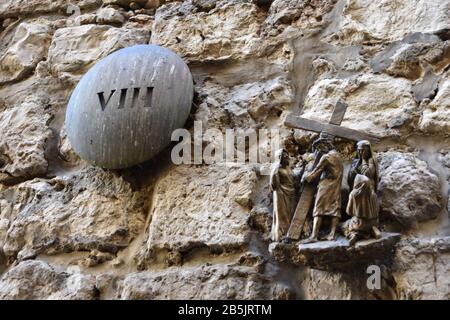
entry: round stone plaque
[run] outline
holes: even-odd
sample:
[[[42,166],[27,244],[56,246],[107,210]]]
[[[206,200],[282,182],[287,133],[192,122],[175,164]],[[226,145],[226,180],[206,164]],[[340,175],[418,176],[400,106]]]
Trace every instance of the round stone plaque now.
[[[82,77],[71,96],[66,113],[66,127],[69,140],[76,153],[85,160],[100,167],[114,169],[129,167],[143,162],[153,157],[169,144],[174,130],[183,126],[190,112],[193,96],[193,83],[191,74],[187,66],[181,58],[168,49],[153,45],[137,45],[116,51],[98,62]]]

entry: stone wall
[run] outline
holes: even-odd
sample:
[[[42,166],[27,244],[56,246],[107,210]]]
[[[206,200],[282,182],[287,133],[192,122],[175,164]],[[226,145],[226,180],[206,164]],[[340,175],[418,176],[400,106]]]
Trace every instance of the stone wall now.
[[[450,1],[366,0],[224,0],[150,1],[138,0],[72,0],[70,9],[66,0],[3,0],[0,5],[0,299],[165,299],[169,298],[302,299],[450,299],[448,261],[450,257],[449,191],[450,169]],[[392,258],[383,269],[382,290],[365,289],[366,274],[362,268],[343,272],[321,271],[274,261],[267,251],[272,209],[267,178],[250,165],[173,165],[170,161],[170,148],[141,166],[119,171],[96,169],[78,158],[71,148],[64,129],[65,108],[76,82],[96,61],[118,49],[148,42],[171,48],[188,63],[194,78],[196,91],[191,120],[203,120],[203,129],[250,128],[282,128],[286,115],[301,112],[308,118],[326,121],[339,98],[349,105],[342,125],[377,135],[382,141],[375,146],[379,158],[381,215],[384,230],[401,232],[402,238]],[[313,135],[296,128],[284,137],[292,150],[307,150]],[[349,164],[355,145],[341,140],[339,147]]]

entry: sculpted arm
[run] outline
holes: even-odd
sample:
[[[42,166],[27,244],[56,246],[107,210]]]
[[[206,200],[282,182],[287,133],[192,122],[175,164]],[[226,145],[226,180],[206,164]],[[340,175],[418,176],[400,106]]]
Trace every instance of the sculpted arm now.
[[[305,178],[307,182],[311,183],[312,181],[316,179],[320,176],[322,172],[325,168],[328,162],[328,159],[326,155],[324,156],[322,156],[319,162],[315,168],[309,173],[307,173],[306,178]]]
[[[280,183],[278,173],[278,166],[277,166],[273,168],[270,175],[270,179],[269,183],[270,191],[276,191],[278,188]]]
[[[371,158],[368,162],[368,164],[363,166],[361,169],[361,173],[369,178],[374,178],[376,170],[375,165],[372,159]]]

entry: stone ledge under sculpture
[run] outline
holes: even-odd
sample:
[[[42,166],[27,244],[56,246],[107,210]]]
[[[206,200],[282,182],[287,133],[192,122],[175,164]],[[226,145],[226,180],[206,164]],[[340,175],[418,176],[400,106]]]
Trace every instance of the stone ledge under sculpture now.
[[[394,246],[400,239],[400,234],[396,233],[385,233],[383,232],[380,239],[372,239],[360,241],[353,245],[349,245],[349,240],[344,237],[340,236],[334,241],[321,241],[313,243],[303,244],[288,244],[276,242],[269,245],[269,252],[277,261],[284,262],[289,262],[298,266],[308,266],[312,268],[329,271],[336,270],[349,270],[353,265],[372,264],[384,264],[392,255]]]

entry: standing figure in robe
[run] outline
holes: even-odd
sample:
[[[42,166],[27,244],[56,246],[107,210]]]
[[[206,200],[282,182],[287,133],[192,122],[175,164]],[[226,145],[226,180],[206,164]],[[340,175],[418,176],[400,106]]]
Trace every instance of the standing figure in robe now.
[[[270,176],[270,188],[273,193],[273,220],[271,234],[271,239],[278,242],[287,234],[295,207],[296,192],[295,189],[295,177],[289,165],[289,154],[284,148],[276,151],[275,155],[276,159],[275,163],[273,164]]]
[[[343,176],[343,161],[340,155],[334,148],[331,137],[326,134],[321,133],[320,137],[313,143],[313,148],[319,151],[315,153],[321,157],[316,167],[310,172],[305,173],[303,177],[308,183],[312,183],[314,180],[319,179],[315,202],[313,212],[313,229],[311,235],[308,239],[302,241],[302,243],[308,243],[318,241],[319,232],[322,222],[323,217],[331,217],[331,230],[326,240],[334,240],[336,237],[336,230],[341,214],[341,187]]]
[[[348,176],[348,183],[351,190],[348,203],[346,210],[347,214],[352,217],[343,224],[343,230],[345,235],[349,240],[350,245],[354,245],[359,239],[366,239],[372,237],[379,238],[381,234],[377,227],[378,223],[378,213],[379,209],[376,194],[379,174],[378,167],[375,155],[372,150],[370,142],[366,140],[362,140],[357,143],[357,156],[353,161]]]

